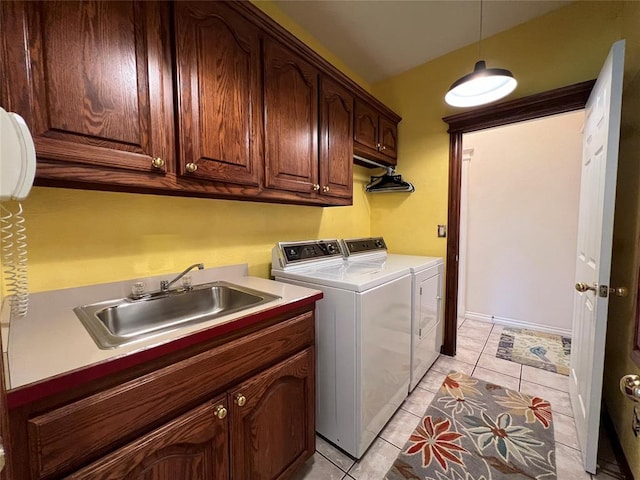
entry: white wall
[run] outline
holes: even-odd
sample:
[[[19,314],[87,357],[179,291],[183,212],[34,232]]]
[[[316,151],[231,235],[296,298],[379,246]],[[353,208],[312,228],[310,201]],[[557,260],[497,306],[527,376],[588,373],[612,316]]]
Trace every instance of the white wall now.
[[[464,283],[460,300],[465,316],[553,332],[570,334],[571,330],[577,230],[582,138],[583,111],[464,134],[463,149],[472,149],[471,161],[466,162],[463,171],[466,200],[463,204],[465,224],[461,224],[466,245],[461,244],[461,279]]]

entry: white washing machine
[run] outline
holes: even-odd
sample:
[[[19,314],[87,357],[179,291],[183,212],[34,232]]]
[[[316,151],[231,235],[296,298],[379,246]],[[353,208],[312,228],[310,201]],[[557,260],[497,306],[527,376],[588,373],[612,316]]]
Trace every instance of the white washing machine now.
[[[321,290],[325,295],[316,305],[316,334],[317,374],[316,431],[355,458],[360,458],[407,396],[410,374],[411,275],[408,267],[383,268],[376,262],[351,263],[344,261],[340,243],[336,240],[300,242],[280,242],[272,250],[272,274],[276,280]]]
[[[431,366],[439,356],[443,338],[443,280],[444,264],[442,258],[434,257],[393,254],[388,254],[383,237],[376,237],[364,239],[342,239],[344,254],[352,261],[364,261],[373,253],[361,253],[359,246],[363,244],[374,245],[377,249],[379,258],[384,251],[384,260],[385,268],[400,268],[405,267],[410,269],[412,282],[411,293],[412,301],[411,368],[409,392],[413,390]]]

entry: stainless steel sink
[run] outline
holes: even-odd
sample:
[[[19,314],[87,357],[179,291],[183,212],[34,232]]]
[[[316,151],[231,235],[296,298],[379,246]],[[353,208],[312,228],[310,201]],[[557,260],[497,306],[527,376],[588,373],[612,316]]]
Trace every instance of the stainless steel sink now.
[[[206,321],[253,307],[282,298],[274,295],[225,282],[215,282],[194,286],[191,290],[181,291],[160,292],[139,300],[123,299],[111,300],[77,307],[73,310],[101,349],[113,348],[184,326]]]

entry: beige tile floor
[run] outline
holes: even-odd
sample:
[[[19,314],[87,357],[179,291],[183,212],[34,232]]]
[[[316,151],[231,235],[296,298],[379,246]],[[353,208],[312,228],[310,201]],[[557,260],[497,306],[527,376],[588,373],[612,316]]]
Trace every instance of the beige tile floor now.
[[[555,421],[554,430],[556,443],[557,477],[561,480],[610,480],[623,478],[605,434],[601,436],[599,451],[599,470],[597,475],[589,475],[582,469],[580,454],[568,391],[568,377],[495,357],[503,326],[470,320],[465,320],[459,324],[456,357],[441,356],[434,364],[411,395],[404,402],[362,458],[357,462],[318,435],[315,454],[295,477],[295,480],[382,480],[402,447],[417,424],[448,372],[453,369],[464,372],[484,380],[526,393],[533,393],[550,401]]]

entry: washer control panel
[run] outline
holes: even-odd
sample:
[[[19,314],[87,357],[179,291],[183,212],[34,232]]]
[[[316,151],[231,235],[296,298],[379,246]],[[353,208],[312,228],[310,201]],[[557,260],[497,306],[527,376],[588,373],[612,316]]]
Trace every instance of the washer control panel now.
[[[383,238],[381,237],[372,237],[370,238],[348,239],[342,240],[345,252],[347,256],[355,254],[382,251],[386,252],[387,248]]]
[[[299,242],[287,243],[280,243],[279,246],[286,264],[336,257],[342,257],[343,255],[340,243],[336,240],[320,240],[318,241]]]

